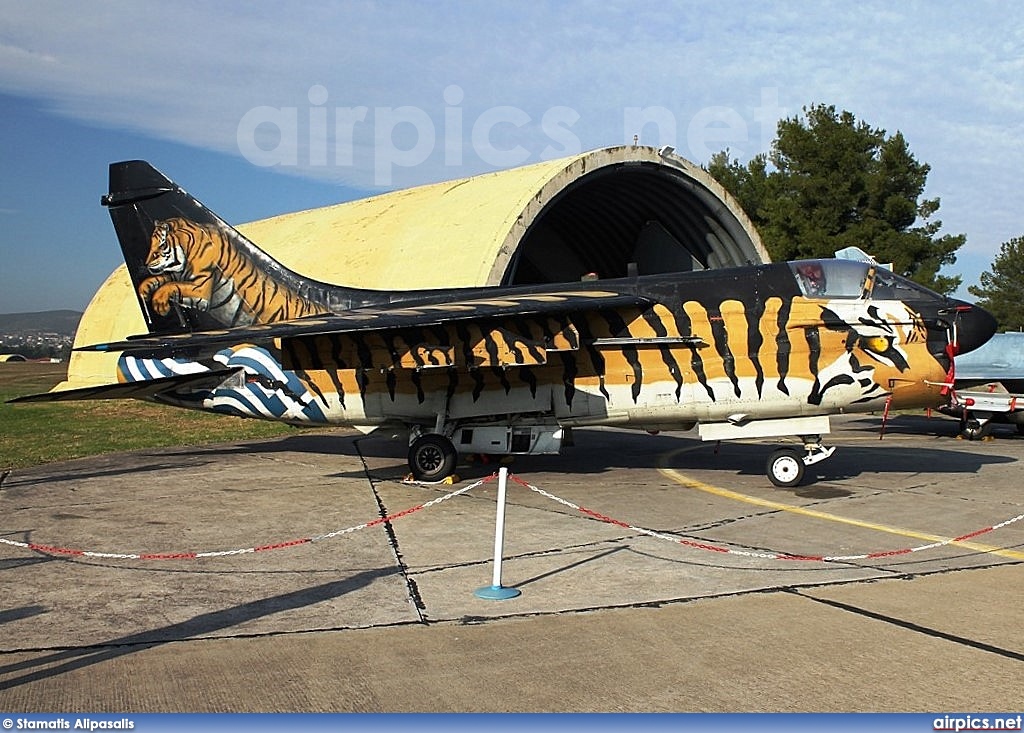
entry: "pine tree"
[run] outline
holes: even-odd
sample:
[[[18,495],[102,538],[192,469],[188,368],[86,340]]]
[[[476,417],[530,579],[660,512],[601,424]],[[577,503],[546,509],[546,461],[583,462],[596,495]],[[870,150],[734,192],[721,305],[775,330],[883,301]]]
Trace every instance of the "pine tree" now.
[[[1024,330],[1024,237],[1016,237],[1002,244],[999,253],[992,262],[991,271],[982,272],[979,280],[980,284],[969,286],[968,291],[978,298],[978,304],[990,312],[1000,324],[1000,331],[1015,331]]]
[[[964,235],[938,235],[942,221],[932,220],[939,207],[939,199],[922,199],[930,166],[916,161],[902,133],[891,135],[858,121],[849,111],[837,112],[834,106],[816,105],[804,109],[804,116],[780,120],[770,156],[758,155],[745,166],[729,157],[728,150],[713,155],[707,170],[735,197],[756,226],[773,261],[834,256],[834,251],[854,245],[884,263],[892,263],[894,271],[940,292],[950,293],[960,285],[960,277],[939,275],[941,267],[955,263],[955,252],[967,241]]]

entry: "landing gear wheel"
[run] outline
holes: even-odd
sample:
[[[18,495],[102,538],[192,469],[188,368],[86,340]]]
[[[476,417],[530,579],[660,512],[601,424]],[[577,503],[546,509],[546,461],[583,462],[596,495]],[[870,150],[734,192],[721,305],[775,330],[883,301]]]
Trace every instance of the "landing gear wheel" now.
[[[445,436],[435,433],[428,433],[417,438],[412,444],[409,451],[408,462],[414,478],[419,481],[432,482],[440,481],[451,475],[455,470],[457,459],[457,452],[453,444]]]
[[[798,485],[804,476],[805,466],[799,451],[783,447],[772,452],[767,460],[766,473],[771,482],[776,486],[782,488],[788,488]]]
[[[962,429],[962,436],[970,440],[977,440],[982,439],[987,436],[990,431],[991,427],[989,423],[982,423],[976,420],[967,420]]]

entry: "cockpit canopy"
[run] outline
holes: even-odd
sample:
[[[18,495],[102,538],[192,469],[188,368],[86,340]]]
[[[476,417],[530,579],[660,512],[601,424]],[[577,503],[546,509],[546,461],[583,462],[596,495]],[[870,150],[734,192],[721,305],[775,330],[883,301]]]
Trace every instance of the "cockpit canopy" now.
[[[842,259],[797,260],[788,263],[803,295],[811,298],[897,300],[942,300],[942,296],[880,266],[858,261]]]

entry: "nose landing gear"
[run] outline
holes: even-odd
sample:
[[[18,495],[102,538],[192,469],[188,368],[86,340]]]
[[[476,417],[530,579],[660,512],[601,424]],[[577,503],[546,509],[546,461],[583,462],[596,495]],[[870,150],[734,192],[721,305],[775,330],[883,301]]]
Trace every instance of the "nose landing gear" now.
[[[800,436],[804,445],[803,455],[799,450],[792,448],[778,448],[769,455],[766,465],[766,474],[769,479],[776,487],[787,488],[796,486],[803,480],[806,467],[825,460],[834,453],[835,447],[825,447],[821,442],[819,435]]]

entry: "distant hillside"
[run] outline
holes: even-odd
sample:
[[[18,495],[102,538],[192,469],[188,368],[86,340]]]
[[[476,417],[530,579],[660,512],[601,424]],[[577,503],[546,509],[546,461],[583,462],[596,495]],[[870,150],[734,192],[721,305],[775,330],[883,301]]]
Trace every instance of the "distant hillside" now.
[[[0,333],[12,333],[31,332],[54,333],[68,335],[74,334],[83,314],[80,312],[68,310],[56,310],[51,311],[28,313],[0,314]]]

